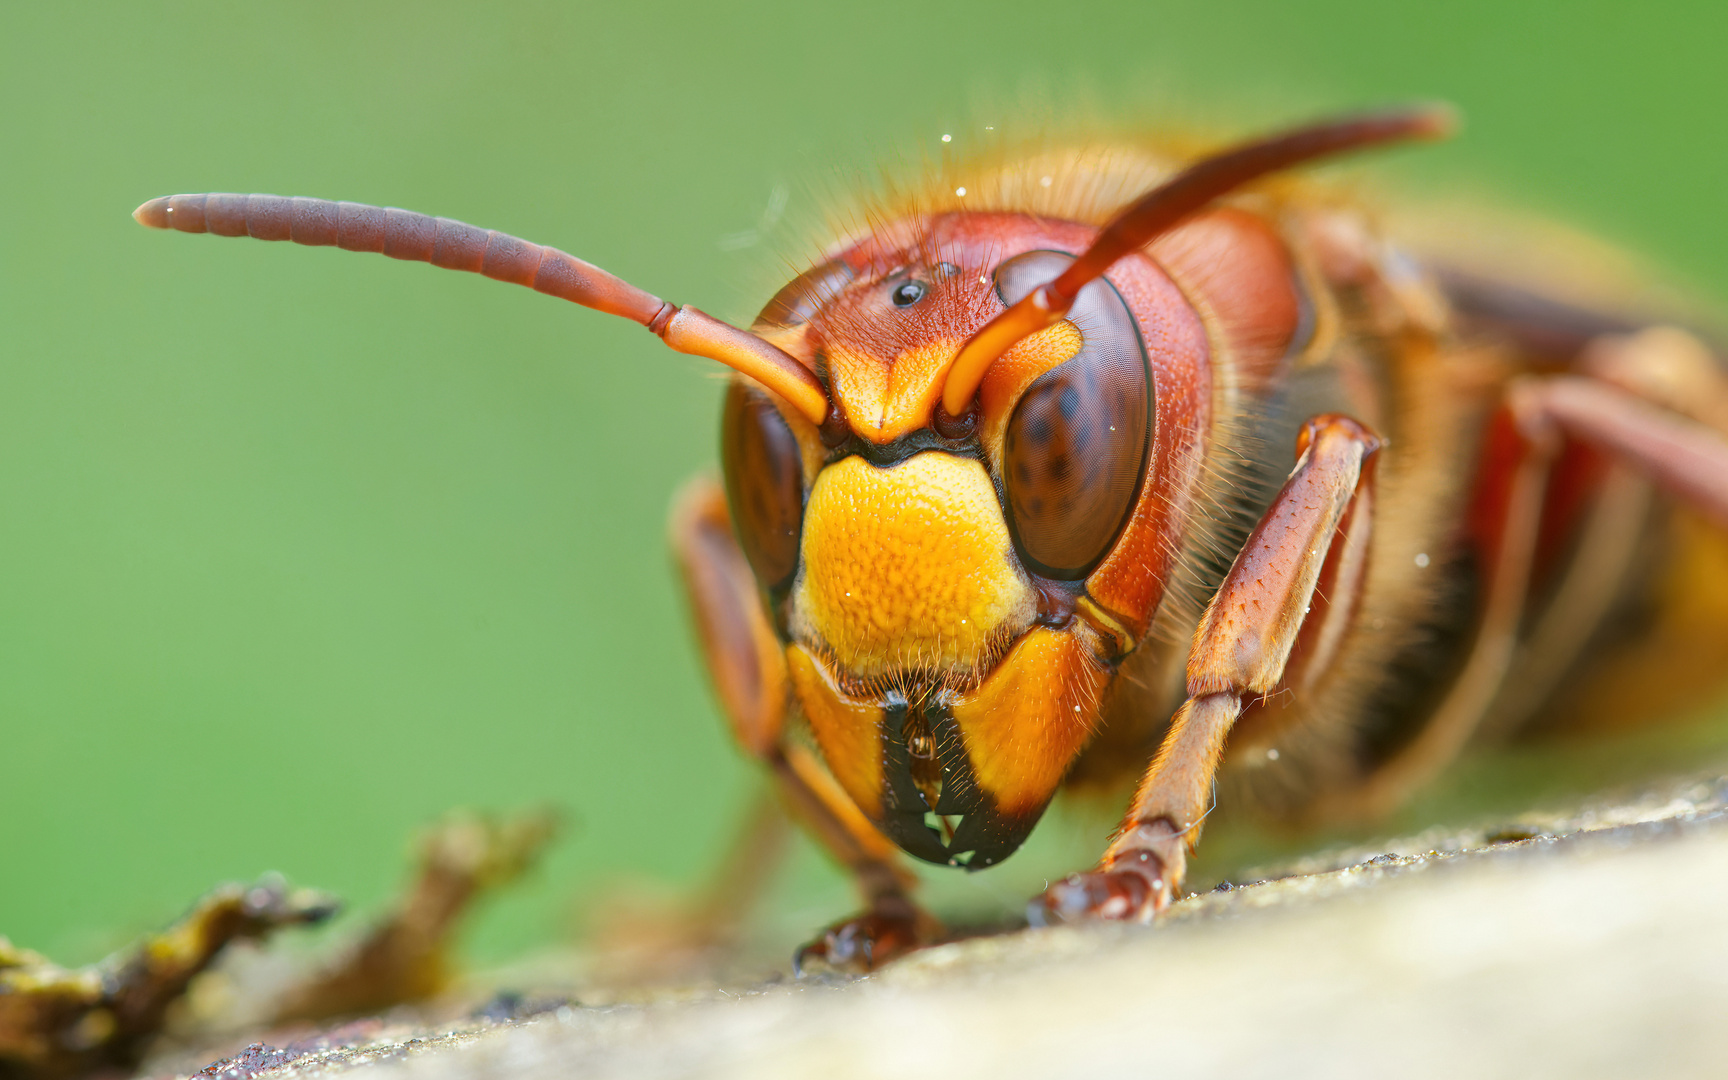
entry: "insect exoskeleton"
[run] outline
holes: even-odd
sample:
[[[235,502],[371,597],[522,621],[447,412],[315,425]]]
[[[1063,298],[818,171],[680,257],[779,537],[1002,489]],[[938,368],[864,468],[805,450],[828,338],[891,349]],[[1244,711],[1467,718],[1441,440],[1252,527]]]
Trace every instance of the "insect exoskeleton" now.
[[[738,742],[765,765],[791,811],[856,877],[866,905],[799,954],[866,969],[941,933],[915,902],[896,848],[928,862],[979,870],[1015,852],[1063,784],[1110,774],[1141,776],[1122,825],[1095,869],[1063,879],[1032,903],[1033,918],[1150,918],[1173,900],[1210,804],[1225,745],[1287,813],[1366,814],[1389,807],[1444,766],[1484,724],[1514,725],[1545,695],[1624,592],[1653,481],[1719,521],[1728,521],[1728,392],[1713,358],[1694,339],[1544,299],[1483,277],[1415,269],[1346,206],[1254,185],[1306,161],[1449,130],[1445,109],[1416,108],[1322,122],[1205,156],[1177,170],[1134,151],[1050,153],[978,171],[963,201],[912,202],[833,248],[773,297],[748,332],[666,302],[557,250],[406,211],[269,196],[173,196],[139,208],[144,224],[380,252],[520,283],[642,323],[672,346],[734,367],[722,415],[722,484],[696,480],[676,502],[671,530],[708,666]],[[1145,190],[1123,206],[1102,192]],[[1535,681],[1507,679],[1516,661]]]

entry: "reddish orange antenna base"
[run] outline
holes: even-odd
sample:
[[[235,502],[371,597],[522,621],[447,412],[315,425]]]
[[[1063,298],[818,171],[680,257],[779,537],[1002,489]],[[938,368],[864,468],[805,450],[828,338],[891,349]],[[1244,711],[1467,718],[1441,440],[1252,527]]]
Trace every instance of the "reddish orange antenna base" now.
[[[255,194],[199,194],[161,197],[140,205],[132,214],[139,223],[153,228],[337,247],[481,274],[629,319],[647,327],[676,351],[711,358],[744,374],[783,397],[812,422],[820,425],[829,410],[826,394],[814,374],[788,354],[763,339],[687,306],[680,308],[572,255],[491,230],[400,209],[318,199]]]
[[[1262,177],[1320,158],[1391,142],[1444,138],[1456,127],[1455,113],[1447,106],[1427,105],[1328,121],[1245,143],[1197,162],[1125,208],[1103,228],[1090,247],[1053,280],[1037,288],[974,334],[963,346],[949,370],[943,393],[943,408],[956,417],[965,411],[989,367],[1016,342],[1065,318],[1083,286],[1103,275],[1118,259],[1137,250],[1222,195]]]
[[[791,356],[762,338],[714,318],[692,306],[684,305],[666,318],[660,328],[650,325],[670,348],[680,352],[716,360],[753,379],[777,393],[814,424],[820,426],[828,415],[828,399],[819,381]]]

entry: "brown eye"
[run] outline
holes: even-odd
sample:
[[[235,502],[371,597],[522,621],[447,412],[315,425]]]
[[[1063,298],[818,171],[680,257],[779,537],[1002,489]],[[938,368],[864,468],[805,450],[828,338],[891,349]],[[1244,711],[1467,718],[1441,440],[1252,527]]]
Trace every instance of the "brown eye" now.
[[[733,524],[744,553],[760,585],[771,590],[788,583],[797,569],[804,493],[800,447],[783,417],[765,395],[736,381],[729,388],[723,411],[721,439],[722,468]]]
[[[782,329],[801,325],[842,290],[854,277],[854,270],[843,261],[836,259],[804,272],[781,288],[764,308],[755,321],[754,329]]]
[[[1080,352],[1033,382],[1013,409],[1005,433],[1003,472],[1010,528],[1021,557],[1034,572],[1058,580],[1082,579],[1106,556],[1134,505],[1149,440],[1152,398],[1148,362],[1135,318],[1115,288],[1102,277],[1083,288],[1069,316],[1083,336]],[[1073,259],[1064,253],[1042,251],[1023,254],[1003,263],[996,273],[996,288],[1004,304],[1012,304],[1061,272]]]

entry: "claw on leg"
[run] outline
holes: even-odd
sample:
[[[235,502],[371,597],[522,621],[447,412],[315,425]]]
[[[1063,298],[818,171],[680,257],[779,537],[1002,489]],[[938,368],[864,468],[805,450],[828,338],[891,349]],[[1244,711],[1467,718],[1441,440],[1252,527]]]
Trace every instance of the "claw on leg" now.
[[[1149,922],[1172,902],[1185,870],[1185,852],[1181,834],[1165,820],[1140,825],[1121,838],[1097,870],[1072,874],[1053,884],[1028,904],[1027,921],[1035,926],[1096,920]]]
[[[793,956],[794,974],[802,978],[810,961],[814,960],[833,970],[854,974],[864,974],[931,941],[937,929],[932,919],[909,901],[879,903],[874,909],[832,925],[817,939],[799,948]]]

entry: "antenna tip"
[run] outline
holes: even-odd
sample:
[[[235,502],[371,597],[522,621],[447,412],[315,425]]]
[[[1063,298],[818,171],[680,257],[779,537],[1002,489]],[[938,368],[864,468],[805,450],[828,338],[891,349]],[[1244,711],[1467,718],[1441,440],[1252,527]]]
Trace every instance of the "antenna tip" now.
[[[170,196],[164,196],[147,201],[134,210],[132,216],[139,224],[156,229],[166,229],[171,228],[169,217]]]
[[[1462,126],[1461,112],[1454,106],[1446,101],[1418,103],[1409,110],[1412,123],[1412,132],[1415,137],[1427,140],[1441,140],[1449,138],[1456,134]]]

